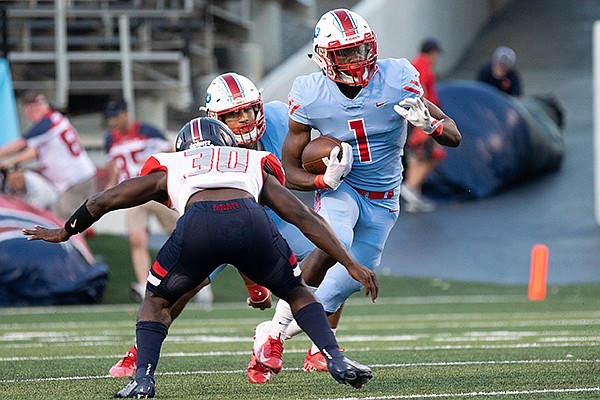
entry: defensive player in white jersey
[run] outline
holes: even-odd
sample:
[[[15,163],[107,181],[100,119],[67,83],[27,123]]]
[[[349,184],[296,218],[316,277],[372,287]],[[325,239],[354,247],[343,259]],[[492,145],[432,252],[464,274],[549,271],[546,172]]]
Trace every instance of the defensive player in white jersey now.
[[[108,179],[105,187],[109,188],[122,181],[138,175],[145,161],[151,155],[155,153],[172,150],[172,145],[158,128],[150,124],[132,120],[125,100],[120,97],[115,97],[108,100],[103,111],[109,128],[104,136],[104,145],[107,161]],[[178,217],[177,213],[154,202],[150,202],[143,205],[126,210],[125,219],[130,245],[132,262],[136,280],[131,286],[131,293],[135,300],[140,301],[144,297],[147,276],[150,268],[151,260],[148,245],[148,230],[150,217],[154,215],[166,233],[170,234],[174,230]]]
[[[461,136],[453,120],[424,98],[417,71],[406,58],[377,60],[377,43],[375,34],[361,16],[346,9],[336,9],[323,15],[317,24],[314,33],[312,58],[319,66],[320,72],[296,78],[289,94],[289,130],[283,145],[282,160],[289,186],[304,190],[316,190],[315,209],[330,223],[337,235],[353,257],[373,271],[380,263],[384,244],[398,217],[399,209],[399,189],[402,178],[402,158],[407,129],[407,121],[429,134],[440,144],[455,147],[459,145]],[[271,352],[274,340],[281,347],[292,317],[291,312],[278,305],[273,322],[262,323],[257,326],[253,353],[269,355],[257,361],[274,372],[281,369],[280,351]],[[328,270],[316,293],[328,314],[336,312],[348,297],[361,288],[361,284],[348,275],[341,265],[336,264]],[[311,129],[317,129],[321,135],[335,137],[343,142],[342,160],[338,161],[338,147],[332,150],[326,172],[321,175],[314,175],[301,168],[301,153],[311,138]],[[330,257],[316,249],[302,264],[303,271],[321,270],[331,262]],[[307,354],[307,359],[318,353],[318,343]]]
[[[25,114],[32,124],[26,133],[20,138],[8,143],[0,148],[0,167],[6,168],[37,159],[39,173],[50,182],[59,194],[52,211],[62,218],[67,219],[83,200],[90,196],[96,190],[96,168],[81,143],[77,131],[63,114],[51,108],[46,98],[40,91],[28,91],[22,97],[23,107]]]
[[[285,220],[295,225],[313,242],[346,267],[351,275],[365,285],[373,300],[377,297],[378,283],[374,273],[354,260],[322,217],[306,206],[283,186],[285,175],[277,158],[268,152],[238,148],[234,135],[222,122],[209,118],[197,118],[185,124],[176,138],[175,153],[157,153],[146,161],[140,177],[132,178],[90,198],[70,217],[62,228],[49,229],[38,226],[22,231],[30,240],[65,241],[72,235],[82,232],[109,211],[136,206],[153,200],[176,209],[181,216],[173,233],[159,251],[148,278],[147,292],[138,314],[136,329],[138,348],[138,364],[135,378],[114,396],[122,398],[138,398],[155,397],[154,376],[161,348],[171,322],[169,310],[180,297],[199,285],[219,264],[230,263],[256,282],[264,285],[280,298],[290,303],[296,321],[320,348],[327,359],[330,373],[339,382],[361,387],[373,376],[370,369],[343,356],[330,329],[322,306],[303,282],[295,256],[260,203],[269,207]]]
[[[282,146],[287,130],[288,120],[286,104],[278,101],[263,103],[262,94],[250,79],[242,75],[231,72],[217,76],[209,85],[206,92],[205,106],[200,108],[210,117],[224,122],[234,133],[238,146],[255,150],[269,151],[280,159]],[[286,240],[299,261],[303,260],[315,247],[294,225],[286,222],[267,207],[267,211],[282,235]],[[262,310],[271,307],[271,295],[267,289],[241,274],[249,294],[247,301],[248,305]],[[132,376],[136,369],[136,348],[134,344],[117,363],[109,369],[109,374],[114,377]],[[213,281],[215,276],[227,265],[224,264],[211,273],[207,281],[186,295],[171,308],[171,319],[176,319],[187,303],[200,288]],[[270,377],[270,371],[251,360],[248,369],[248,376],[251,383],[260,383]]]

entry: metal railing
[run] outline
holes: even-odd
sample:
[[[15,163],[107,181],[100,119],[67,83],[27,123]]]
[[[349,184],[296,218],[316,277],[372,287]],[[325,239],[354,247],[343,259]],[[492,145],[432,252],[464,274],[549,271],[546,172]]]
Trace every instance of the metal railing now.
[[[135,100],[134,89],[161,91],[171,88],[178,89],[180,103],[187,104],[192,102],[191,71],[187,48],[190,44],[180,40],[171,40],[168,46],[174,50],[153,51],[152,39],[148,39],[147,20],[166,21],[177,21],[190,16],[196,6],[203,5],[205,1],[183,0],[157,0],[153,1],[137,0],[124,1],[108,0],[93,1],[61,0],[29,0],[14,3],[2,9],[6,17],[2,25],[3,39],[2,49],[13,67],[21,64],[24,68],[34,64],[49,64],[54,66],[54,76],[50,79],[22,80],[16,79],[14,83],[15,89],[45,88],[55,90],[55,106],[66,107],[70,90],[85,91],[122,89],[124,98],[133,105]],[[81,69],[84,63],[102,63],[120,66],[120,80],[113,76],[76,80],[72,78],[72,69]],[[68,32],[69,25],[73,25],[78,20],[83,27],[83,34],[76,36]],[[11,43],[7,40],[10,23],[18,27],[17,40]],[[84,28],[94,21],[98,21],[99,30],[86,32]],[[35,28],[43,31],[45,35],[34,35]],[[159,69],[155,66],[175,64],[171,67]],[[132,29],[132,19],[137,25]],[[137,33],[137,37],[132,37],[132,31]]]

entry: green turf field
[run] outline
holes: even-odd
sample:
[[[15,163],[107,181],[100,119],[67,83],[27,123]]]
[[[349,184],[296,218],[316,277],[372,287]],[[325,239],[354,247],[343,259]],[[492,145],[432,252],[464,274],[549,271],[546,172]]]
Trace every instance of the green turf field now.
[[[381,277],[382,293],[378,304],[371,304],[358,295],[353,296],[347,305],[337,336],[348,357],[372,366],[375,378],[360,390],[338,384],[326,373],[305,373],[300,368],[309,343],[304,334],[285,343],[284,370],[266,385],[256,386],[248,383],[245,372],[249,358],[254,325],[272,315],[272,309],[263,312],[248,308],[243,302],[245,290],[233,269],[227,268],[214,284],[216,303],[211,311],[191,305],[173,325],[164,345],[157,375],[157,399],[495,399],[600,399],[600,286],[590,285],[549,287],[547,300],[540,302],[528,302],[525,284],[516,286],[458,283],[427,279]],[[121,297],[115,295],[112,300],[95,306],[4,308],[0,316],[0,399],[108,399],[127,383],[126,379],[108,378],[107,371],[132,344],[137,304],[119,304]]]

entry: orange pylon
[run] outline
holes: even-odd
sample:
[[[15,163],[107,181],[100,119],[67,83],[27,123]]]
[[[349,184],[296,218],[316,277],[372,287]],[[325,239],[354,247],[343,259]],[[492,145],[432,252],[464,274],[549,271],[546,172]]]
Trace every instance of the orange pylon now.
[[[530,301],[540,301],[544,300],[546,296],[547,278],[548,254],[549,251],[547,246],[542,244],[537,244],[532,247],[531,257],[530,278],[528,290],[528,296]]]

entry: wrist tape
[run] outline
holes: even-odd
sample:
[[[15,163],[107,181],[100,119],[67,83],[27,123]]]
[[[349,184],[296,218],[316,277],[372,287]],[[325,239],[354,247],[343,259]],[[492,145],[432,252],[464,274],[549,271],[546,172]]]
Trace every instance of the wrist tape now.
[[[330,187],[325,183],[324,178],[324,174],[320,174],[315,177],[314,182],[316,188],[321,189],[330,189]]]
[[[444,126],[443,128],[443,124],[440,124],[433,132],[432,130],[431,136],[435,137],[437,136],[441,136],[443,132]],[[434,121],[432,125],[433,125],[439,121],[435,120]]]
[[[65,223],[64,228],[69,235],[74,235],[82,232],[89,228],[96,220],[90,213],[86,205],[87,201],[81,205]]]

